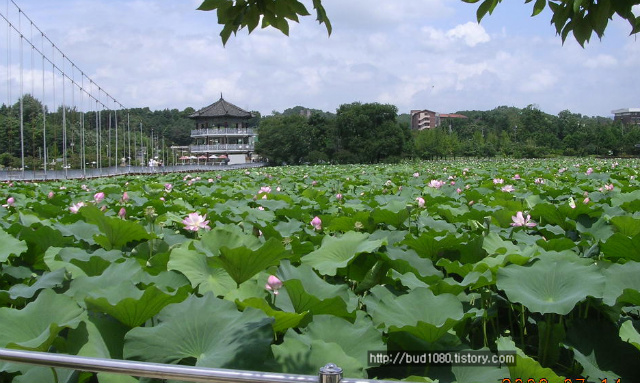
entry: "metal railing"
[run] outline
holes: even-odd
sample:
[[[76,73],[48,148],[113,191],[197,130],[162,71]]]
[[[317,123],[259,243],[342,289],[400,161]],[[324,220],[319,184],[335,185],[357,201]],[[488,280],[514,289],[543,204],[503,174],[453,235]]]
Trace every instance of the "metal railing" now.
[[[147,175],[171,173],[186,172],[200,172],[262,167],[267,165],[261,162],[226,165],[218,164],[208,164],[203,161],[201,164],[178,164],[170,166],[128,166],[97,168],[56,170],[40,171],[0,171],[0,181],[38,181],[53,180],[76,179],[86,179],[124,175]]]
[[[0,360],[5,361],[51,367],[66,368],[83,371],[111,373],[132,376],[165,379],[171,379],[194,382],[237,383],[357,383],[386,382],[362,379],[342,379],[342,369],[331,363],[320,368],[318,376],[222,369],[132,361],[75,356],[71,355],[0,348]]]
[[[254,144],[222,144],[200,145],[191,145],[189,150],[193,153],[205,152],[210,153],[218,152],[222,153],[241,152],[243,153],[254,150]]]
[[[207,129],[199,129],[191,131],[191,137],[214,136],[231,136],[235,135],[242,136],[246,136],[257,135],[253,128],[209,128]]]

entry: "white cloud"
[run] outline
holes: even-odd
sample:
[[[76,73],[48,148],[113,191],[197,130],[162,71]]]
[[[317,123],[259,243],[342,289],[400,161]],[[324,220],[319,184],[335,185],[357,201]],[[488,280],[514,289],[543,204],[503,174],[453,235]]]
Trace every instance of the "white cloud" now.
[[[215,12],[194,11],[202,0],[173,2],[145,0],[21,0],[20,6],[74,63],[121,103],[129,107],[174,108],[201,107],[217,100],[222,91],[226,99],[246,109],[257,110],[264,114],[298,105],[333,111],[342,103],[375,101],[395,104],[402,113],[419,107],[446,112],[469,109],[489,109],[502,105],[524,106],[535,103],[552,114],[566,108],[578,113],[607,115],[612,108],[637,105],[640,58],[640,42],[628,37],[628,29],[614,26],[601,41],[595,39],[584,49],[569,39],[563,46],[546,21],[530,24],[530,5],[503,3],[479,25],[475,20],[475,6],[456,0],[372,1],[368,0],[323,0],[334,27],[332,36],[310,16],[291,24],[290,38],[272,29],[258,29],[248,36],[244,29],[222,46]],[[6,28],[0,28],[0,52],[6,52]],[[12,98],[17,94],[16,70],[12,68]],[[0,79],[0,88],[8,81]],[[14,68],[17,55],[12,55]],[[37,69],[34,78],[41,78]]]
[[[611,55],[605,54],[601,54],[594,57],[588,58],[584,64],[587,68],[593,69],[600,68],[610,68],[615,67],[618,63],[617,59]]]
[[[481,25],[473,22],[469,22],[457,26],[450,30],[445,34],[452,39],[459,39],[464,41],[467,46],[473,47],[481,43],[485,43],[490,41],[490,37],[485,30]]]

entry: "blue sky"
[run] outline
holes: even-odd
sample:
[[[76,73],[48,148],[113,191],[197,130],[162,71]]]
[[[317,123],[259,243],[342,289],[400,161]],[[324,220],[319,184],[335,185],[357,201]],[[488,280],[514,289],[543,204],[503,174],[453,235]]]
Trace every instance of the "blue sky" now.
[[[478,25],[475,18],[476,5],[453,0],[323,0],[334,28],[331,36],[310,16],[291,26],[290,38],[272,29],[257,30],[250,35],[242,30],[223,47],[218,34],[221,29],[213,12],[196,11],[201,0],[48,0],[14,0],[22,9],[81,70],[126,107],[148,107],[155,109],[193,107],[197,109],[216,101],[222,93],[227,100],[245,109],[259,111],[264,115],[298,105],[334,112],[341,104],[358,101],[396,104],[401,114],[414,109],[429,109],[444,113],[466,110],[488,110],[503,105],[522,108],[533,103],[546,113],[556,114],[565,109],[586,115],[610,116],[613,109],[640,106],[640,41],[629,35],[629,28],[622,20],[612,20],[602,41],[595,38],[583,49],[571,37],[563,45],[550,23],[550,11],[531,18],[532,4],[511,0],[503,2]],[[11,81],[7,82],[6,28],[3,24],[0,34],[0,82],[11,87],[15,99],[18,81],[17,62],[12,62]],[[302,0],[311,9],[311,0]],[[40,71],[31,73],[38,80]],[[0,95],[4,104],[8,95]],[[7,12],[3,3],[0,12]]]

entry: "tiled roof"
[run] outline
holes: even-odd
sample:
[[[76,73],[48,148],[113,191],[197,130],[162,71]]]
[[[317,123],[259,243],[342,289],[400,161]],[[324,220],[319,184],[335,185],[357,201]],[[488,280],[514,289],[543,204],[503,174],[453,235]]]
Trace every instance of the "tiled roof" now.
[[[224,100],[221,95],[221,98],[216,102],[208,106],[201,109],[194,113],[189,116],[190,118],[207,117],[224,117],[226,116],[251,118],[253,114],[236,106]]]

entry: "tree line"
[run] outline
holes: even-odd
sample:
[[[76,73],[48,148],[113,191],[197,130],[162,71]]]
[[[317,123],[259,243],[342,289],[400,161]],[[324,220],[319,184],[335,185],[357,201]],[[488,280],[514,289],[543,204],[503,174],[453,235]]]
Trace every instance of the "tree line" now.
[[[438,128],[420,131],[411,131],[409,114],[399,114],[395,105],[355,102],[342,105],[333,113],[298,106],[263,117],[256,111],[250,124],[258,129],[256,153],[274,164],[331,163],[366,163],[393,162],[415,158],[422,159],[507,156],[511,157],[582,156],[588,155],[609,156],[639,155],[636,144],[640,144],[640,126],[624,126],[606,117],[588,117],[565,110],[556,115],[546,114],[533,105],[522,108],[501,106],[489,111],[457,111],[467,119],[444,119]],[[51,111],[38,100],[28,94],[14,104],[0,107],[0,168],[20,168],[23,149],[26,169],[42,169],[46,150],[49,169],[60,169],[64,162],[73,168],[100,166],[122,164],[141,165],[152,156],[167,158],[172,145],[187,146],[192,142],[190,135],[196,124],[188,116],[195,112],[194,108],[151,110],[147,107],[116,111],[81,112],[70,106]],[[118,130],[116,152],[116,126]],[[81,151],[84,144],[84,159]]]
[[[604,117],[590,117],[564,110],[556,116],[545,113],[532,104],[524,108],[501,106],[489,111],[461,111],[455,112],[469,118],[443,119],[439,127],[420,131],[411,131],[409,114],[398,115],[394,105],[352,103],[340,106],[335,115],[314,113],[308,118],[300,115],[298,107],[284,113],[266,117],[261,120],[256,151],[274,164],[327,163],[364,163],[391,162],[413,158],[430,159],[464,157],[486,157],[505,156],[519,158],[531,158],[555,156],[629,156],[639,154],[636,144],[640,144],[640,126],[634,125],[627,126]]]

